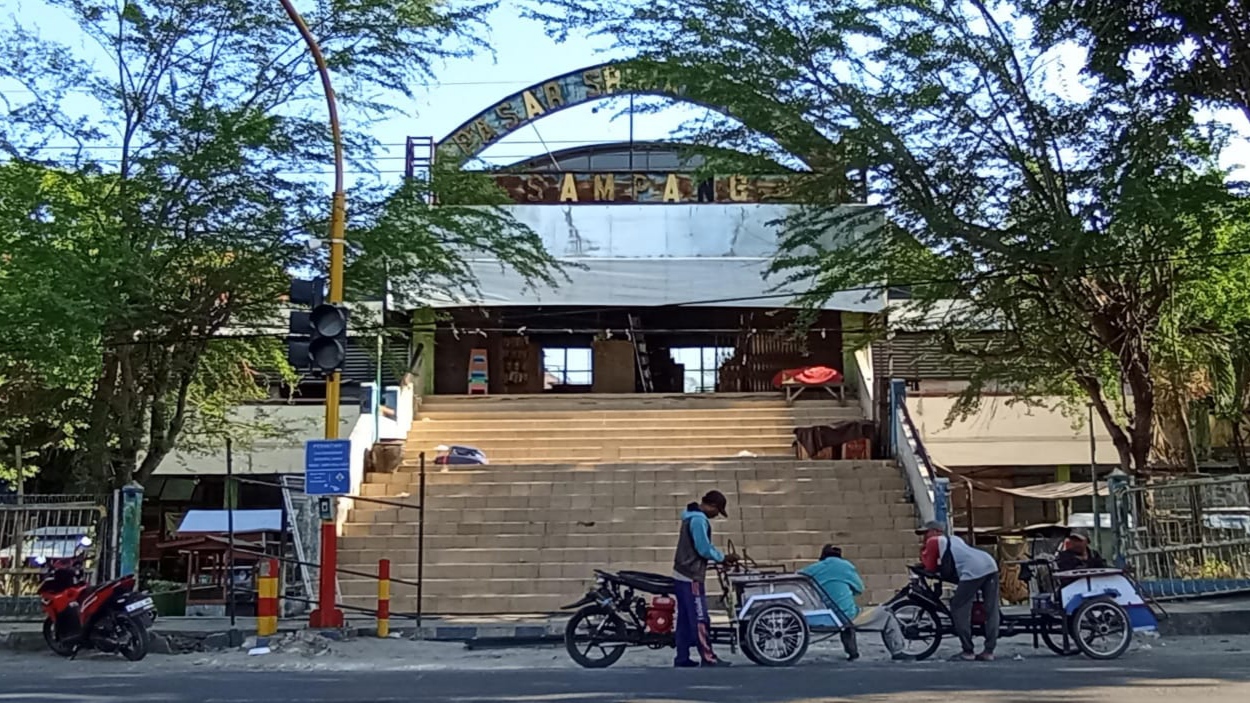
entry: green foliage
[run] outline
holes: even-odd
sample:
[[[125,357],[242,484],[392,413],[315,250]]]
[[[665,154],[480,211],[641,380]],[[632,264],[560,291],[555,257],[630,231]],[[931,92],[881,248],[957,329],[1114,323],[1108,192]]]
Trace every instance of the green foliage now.
[[[24,92],[5,98],[0,147],[10,158],[0,173],[1,324],[17,333],[0,353],[0,409],[5,420],[0,441],[17,442],[75,466],[79,483],[95,487],[146,478],[179,442],[194,449],[203,437],[230,435],[240,443],[276,429],[238,426],[227,412],[232,405],[264,396],[256,370],[276,368],[288,375],[277,338],[222,338],[230,330],[283,328],[280,302],[291,272],[323,267],[322,252],[309,252],[307,237],[326,231],[330,198],[323,178],[332,154],[322,85],[303,41],[279,4],[247,0],[48,0],[83,35],[80,43],[40,35],[18,19],[0,34],[0,78],[19,84]],[[483,48],[477,33],[492,3],[478,0],[335,0],[299,4],[333,71],[349,159],[367,171],[376,145],[361,129],[393,111],[392,96],[408,96],[441,60]],[[351,288],[365,296],[381,292],[369,276],[388,269],[404,282],[431,280],[431,285],[469,286],[468,250],[517,268],[527,280],[550,280],[552,262],[533,237],[497,210],[432,209],[407,185],[394,192],[367,182],[349,202]]]
[[[597,3],[590,0],[552,0],[534,8],[557,32],[580,31],[606,35],[642,63],[664,64],[672,82],[713,92],[734,118],[701,132],[708,143],[729,143],[759,155],[776,148],[768,137],[780,125],[778,144],[813,168],[802,184],[808,206],[787,219],[773,275],[810,286],[799,302],[814,307],[839,291],[861,289],[878,296],[883,285],[909,288],[911,299],[893,315],[932,329],[948,353],[975,360],[977,370],[959,409],[972,411],[987,383],[1006,387],[1028,402],[1052,395],[1090,398],[1111,433],[1125,469],[1147,470],[1153,437],[1158,359],[1170,303],[1183,299],[1210,304],[1233,291],[1215,282],[1245,277],[1250,236],[1243,195],[1232,191],[1215,164],[1222,135],[1196,126],[1189,101],[1131,79],[1106,80],[1063,64],[1066,36],[1038,31],[1032,3],[837,0],[814,6],[790,3],[754,5],[708,0]],[[866,207],[834,208],[848,168],[869,168],[870,200],[886,211],[886,218]],[[1220,325],[1241,312],[1215,308],[1196,315]]]
[[[1089,68],[1100,76],[1116,82],[1137,80],[1136,74],[1144,69],[1148,74],[1147,83],[1152,87],[1192,99],[1201,104],[1237,108],[1250,120],[1250,32],[1250,6],[1239,0],[1076,0],[1072,2],[1037,1],[1043,31],[1067,32],[1089,47]]]

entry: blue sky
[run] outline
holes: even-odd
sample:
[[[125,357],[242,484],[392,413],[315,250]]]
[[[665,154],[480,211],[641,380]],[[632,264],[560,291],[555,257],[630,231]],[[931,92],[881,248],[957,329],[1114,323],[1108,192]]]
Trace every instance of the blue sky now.
[[[403,167],[403,142],[407,136],[443,137],[464,120],[519,89],[557,75],[613,58],[612,54],[597,51],[606,47],[606,40],[573,39],[557,45],[536,22],[518,18],[518,0],[504,0],[490,19],[489,43],[494,47],[494,54],[449,62],[438,72],[435,83],[414,87],[415,99],[400,102],[401,114],[370,128],[375,138],[388,145],[376,164],[384,179],[397,180]],[[552,150],[585,144],[628,140],[631,120],[617,116],[620,108],[584,105],[560,112],[519,130],[484,152],[484,159],[492,163],[506,163],[544,153],[544,144]],[[20,17],[23,24],[38,26],[45,36],[55,36],[87,51],[83,42],[68,38],[60,11],[48,8],[42,0],[5,0],[7,15]],[[701,116],[705,111],[693,106],[675,105],[657,114],[636,114],[632,121],[635,140],[662,139],[687,120]],[[1243,139],[1226,153],[1224,161],[1230,167],[1250,163],[1250,143]],[[1250,136],[1250,130],[1239,113],[1229,111],[1213,117],[1237,125],[1243,136]],[[255,0],[273,3],[275,12],[281,11],[276,0]],[[1239,175],[1250,179],[1250,170],[1242,168]],[[8,91],[12,86],[0,84],[0,90]]]
[[[575,38],[559,46],[547,36],[539,23],[518,18],[518,1],[504,0],[490,18],[491,31],[486,39],[494,49],[494,56],[484,53],[470,59],[447,62],[431,83],[413,87],[414,101],[398,97],[401,114],[371,127],[369,132],[388,147],[376,163],[384,178],[397,180],[403,167],[403,143],[408,136],[443,137],[466,119],[515,91],[548,78],[611,59],[613,55],[596,51],[606,46],[606,42]],[[542,141],[552,150],[593,143],[628,140],[631,120],[622,117],[614,119],[618,108],[600,109],[584,105],[550,116],[529,127],[522,128],[489,149],[482,157],[491,163],[505,163],[544,153]],[[14,3],[2,21],[11,22],[16,15],[24,26],[38,28],[44,37],[55,37],[88,55],[97,49],[66,32],[63,13],[39,0],[5,0]],[[674,104],[661,114],[636,114],[633,121],[635,140],[664,139],[686,119],[703,114],[702,108]],[[13,86],[0,83],[0,89],[16,99],[23,91],[13,92]],[[273,3],[275,13],[282,13],[276,0],[255,0]]]

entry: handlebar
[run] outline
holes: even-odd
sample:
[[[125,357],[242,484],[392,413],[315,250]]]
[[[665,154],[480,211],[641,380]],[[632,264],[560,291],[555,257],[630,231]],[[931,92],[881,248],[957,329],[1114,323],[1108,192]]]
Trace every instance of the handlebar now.
[[[917,564],[908,565],[908,570],[912,573],[918,576],[931,579],[939,579],[939,574],[926,570],[923,565]]]

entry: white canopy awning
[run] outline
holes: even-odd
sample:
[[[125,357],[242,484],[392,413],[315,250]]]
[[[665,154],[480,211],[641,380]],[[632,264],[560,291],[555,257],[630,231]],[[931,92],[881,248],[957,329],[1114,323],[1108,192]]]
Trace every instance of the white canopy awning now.
[[[282,510],[189,510],[184,516],[177,531],[180,535],[198,533],[227,533],[230,527],[231,511],[233,514],[233,528],[235,533],[278,532],[282,530]]]

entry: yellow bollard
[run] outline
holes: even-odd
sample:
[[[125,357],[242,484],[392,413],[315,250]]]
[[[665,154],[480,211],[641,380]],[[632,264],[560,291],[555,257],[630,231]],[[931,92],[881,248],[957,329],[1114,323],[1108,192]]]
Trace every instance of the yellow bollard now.
[[[279,604],[279,574],[278,560],[271,558],[261,560],[259,566],[258,583],[257,587],[258,593],[256,612],[257,612],[257,637],[269,637],[275,635],[277,631]]]

